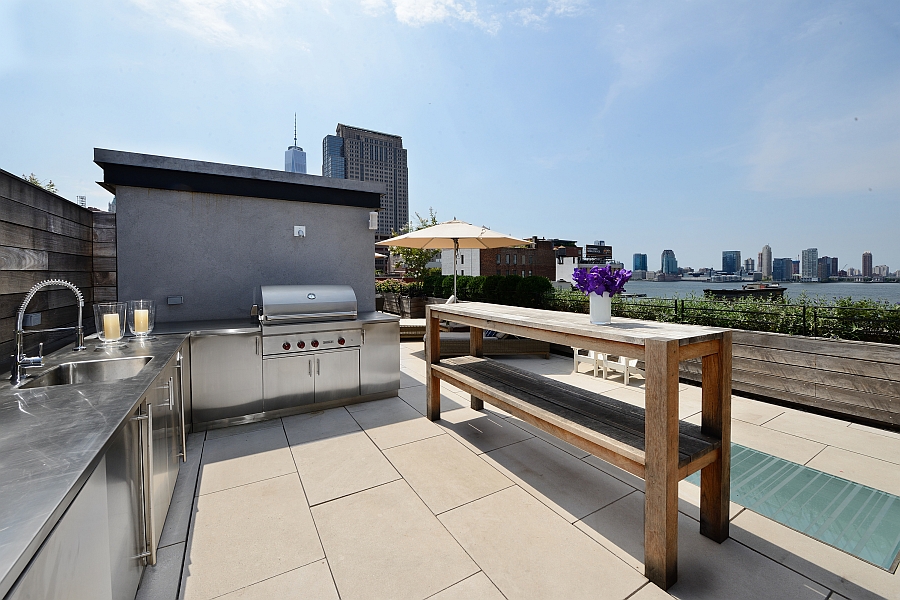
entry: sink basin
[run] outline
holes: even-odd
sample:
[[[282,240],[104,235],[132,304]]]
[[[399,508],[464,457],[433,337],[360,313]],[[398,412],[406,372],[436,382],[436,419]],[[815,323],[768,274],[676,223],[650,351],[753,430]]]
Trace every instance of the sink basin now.
[[[28,381],[19,387],[25,389],[61,385],[81,384],[117,380],[132,377],[136,375],[152,360],[152,356],[134,357],[63,363],[51,369]]]

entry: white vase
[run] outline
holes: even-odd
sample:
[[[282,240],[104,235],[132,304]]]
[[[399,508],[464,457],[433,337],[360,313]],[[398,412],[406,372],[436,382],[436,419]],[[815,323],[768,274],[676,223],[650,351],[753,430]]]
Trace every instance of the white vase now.
[[[589,294],[590,310],[590,322],[593,324],[611,324],[611,297],[609,292],[605,292],[601,295],[594,293]]]

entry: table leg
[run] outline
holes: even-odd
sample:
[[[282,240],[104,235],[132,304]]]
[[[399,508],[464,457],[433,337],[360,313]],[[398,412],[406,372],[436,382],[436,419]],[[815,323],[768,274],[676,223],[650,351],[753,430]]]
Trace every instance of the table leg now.
[[[483,357],[483,330],[480,328],[470,327],[470,355],[480,358]],[[471,394],[470,400],[472,409],[478,411],[483,410],[484,406],[483,400]]]
[[[700,531],[702,535],[720,543],[729,537],[730,479],[730,462],[731,396],[731,367],[732,333],[728,330],[722,339],[719,353],[702,357],[702,432],[713,437],[721,439],[722,443],[719,459],[701,470]]]
[[[435,421],[440,419],[440,379],[433,375],[431,365],[440,361],[440,321],[438,316],[434,316],[430,307],[426,307],[426,328],[425,345],[426,367],[426,415],[429,420]]]
[[[662,589],[667,589],[677,581],[678,492],[679,433],[678,404],[678,379],[679,347],[677,341],[650,339],[645,342],[646,380],[645,465],[645,516],[644,549],[645,576]]]

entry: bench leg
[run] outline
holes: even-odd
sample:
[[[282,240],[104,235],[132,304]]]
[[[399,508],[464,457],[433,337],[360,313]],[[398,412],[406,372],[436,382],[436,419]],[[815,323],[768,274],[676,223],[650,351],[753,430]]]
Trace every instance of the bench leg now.
[[[470,327],[470,355],[481,358],[483,355],[483,330],[480,328]],[[484,406],[483,400],[471,394],[470,398],[471,408],[474,410],[479,411],[483,410]]]
[[[646,394],[645,451],[645,516],[644,549],[645,577],[665,591],[677,581],[678,488],[678,453],[679,431],[678,408],[678,342],[674,341],[649,339],[645,345],[647,368]]]
[[[729,537],[730,480],[731,370],[731,332],[726,332],[719,354],[704,356],[702,360],[702,432],[713,437],[721,439],[722,443],[719,459],[701,470],[700,531],[702,535],[720,543]]]
[[[426,306],[426,326],[425,345],[426,367],[426,415],[429,420],[435,421],[440,419],[440,379],[432,374],[431,365],[440,361],[440,322],[438,318],[431,317],[431,308]]]

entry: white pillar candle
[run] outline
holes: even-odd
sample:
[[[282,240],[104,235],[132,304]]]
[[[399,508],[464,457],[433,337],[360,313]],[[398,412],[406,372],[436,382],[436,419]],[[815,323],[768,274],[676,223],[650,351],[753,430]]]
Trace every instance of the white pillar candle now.
[[[147,333],[149,329],[149,309],[134,309],[134,333]]]
[[[118,313],[109,313],[103,315],[103,324],[104,336],[106,340],[117,340],[121,338],[121,333],[120,322]]]

